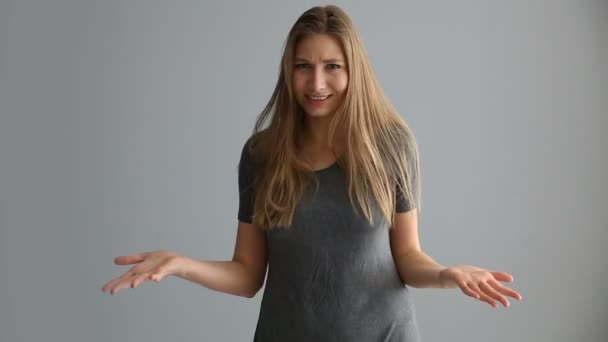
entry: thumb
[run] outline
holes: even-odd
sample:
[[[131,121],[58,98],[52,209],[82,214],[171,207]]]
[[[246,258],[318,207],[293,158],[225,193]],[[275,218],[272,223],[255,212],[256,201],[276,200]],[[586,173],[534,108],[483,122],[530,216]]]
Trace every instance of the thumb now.
[[[490,272],[496,280],[506,282],[511,282],[513,281],[513,277],[509,274],[505,272],[491,271],[493,272]]]
[[[144,260],[143,256],[139,254],[134,254],[136,255],[123,256],[119,256],[114,259],[115,264],[121,265],[132,264],[140,262]]]

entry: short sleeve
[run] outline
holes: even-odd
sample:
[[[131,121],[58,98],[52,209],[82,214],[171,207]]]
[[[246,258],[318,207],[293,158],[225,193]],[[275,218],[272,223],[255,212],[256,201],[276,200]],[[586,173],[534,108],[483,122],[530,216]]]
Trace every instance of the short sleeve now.
[[[243,146],[238,167],[238,181],[239,195],[238,220],[244,222],[249,223],[253,222],[252,218],[254,209],[254,165],[248,149],[250,140],[248,140]]]
[[[420,199],[418,198],[419,192],[419,173],[417,154],[415,151],[415,144],[406,142],[404,145],[405,147],[406,159],[408,163],[408,176],[407,183],[404,184],[400,177],[396,186],[396,201],[395,212],[400,213],[407,212],[417,207],[416,202]],[[405,185],[408,187],[413,197],[411,201],[407,199],[406,195],[400,188],[398,184]]]
[[[408,201],[404,193],[400,190],[398,186],[396,188],[396,205],[395,210],[397,213],[401,213],[409,211],[415,207],[410,201]]]

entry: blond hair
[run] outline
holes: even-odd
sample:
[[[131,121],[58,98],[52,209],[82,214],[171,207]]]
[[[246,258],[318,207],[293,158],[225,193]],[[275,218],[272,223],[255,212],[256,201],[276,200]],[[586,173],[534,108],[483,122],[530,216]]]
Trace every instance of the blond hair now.
[[[291,225],[295,208],[315,178],[313,169],[296,154],[301,143],[306,115],[296,101],[292,87],[292,76],[295,48],[302,38],[318,34],[326,34],[336,39],[343,49],[348,75],[348,83],[343,103],[332,117],[329,132],[330,147],[334,148],[337,129],[347,148],[337,162],[345,172],[350,202],[357,212],[362,212],[368,222],[373,225],[374,200],[383,217],[393,226],[393,218],[397,197],[404,199],[410,208],[415,208],[420,212],[420,175],[418,147],[413,133],[385,95],[374,73],[362,41],[347,14],[337,6],[314,6],[302,14],[290,30],[285,43],[277,83],[269,101],[257,118],[248,151],[256,163],[253,223],[264,229],[275,227],[287,227]]]

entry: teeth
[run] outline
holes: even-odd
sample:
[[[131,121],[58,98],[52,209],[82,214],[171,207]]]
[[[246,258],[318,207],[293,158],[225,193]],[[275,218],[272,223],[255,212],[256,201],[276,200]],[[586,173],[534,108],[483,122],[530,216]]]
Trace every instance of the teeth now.
[[[316,100],[325,100],[328,96],[319,97],[313,96],[309,96],[311,99]]]

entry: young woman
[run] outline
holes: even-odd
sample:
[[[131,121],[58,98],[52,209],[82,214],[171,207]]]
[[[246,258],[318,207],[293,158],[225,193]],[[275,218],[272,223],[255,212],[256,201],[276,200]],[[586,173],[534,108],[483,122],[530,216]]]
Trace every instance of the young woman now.
[[[417,215],[420,211],[420,174],[418,149],[413,133],[385,96],[373,72],[361,40],[349,17],[337,6],[313,7],[301,15],[289,32],[281,64],[279,79],[269,102],[258,118],[252,136],[248,138],[241,152],[238,176],[240,194],[237,238],[232,261],[213,261],[195,260],[167,251],[156,251],[115,258],[118,265],[135,264],[129,271],[104,285],[102,290],[113,294],[124,288],[135,288],[147,280],[159,281],[168,275],[174,275],[214,290],[252,298],[265,285],[254,341],[420,341],[414,307],[408,287],[458,288],[465,294],[496,307],[498,302],[508,307],[507,296],[521,300],[520,294],[500,283],[513,281],[511,275],[467,265],[443,267],[422,251],[418,237]]]

